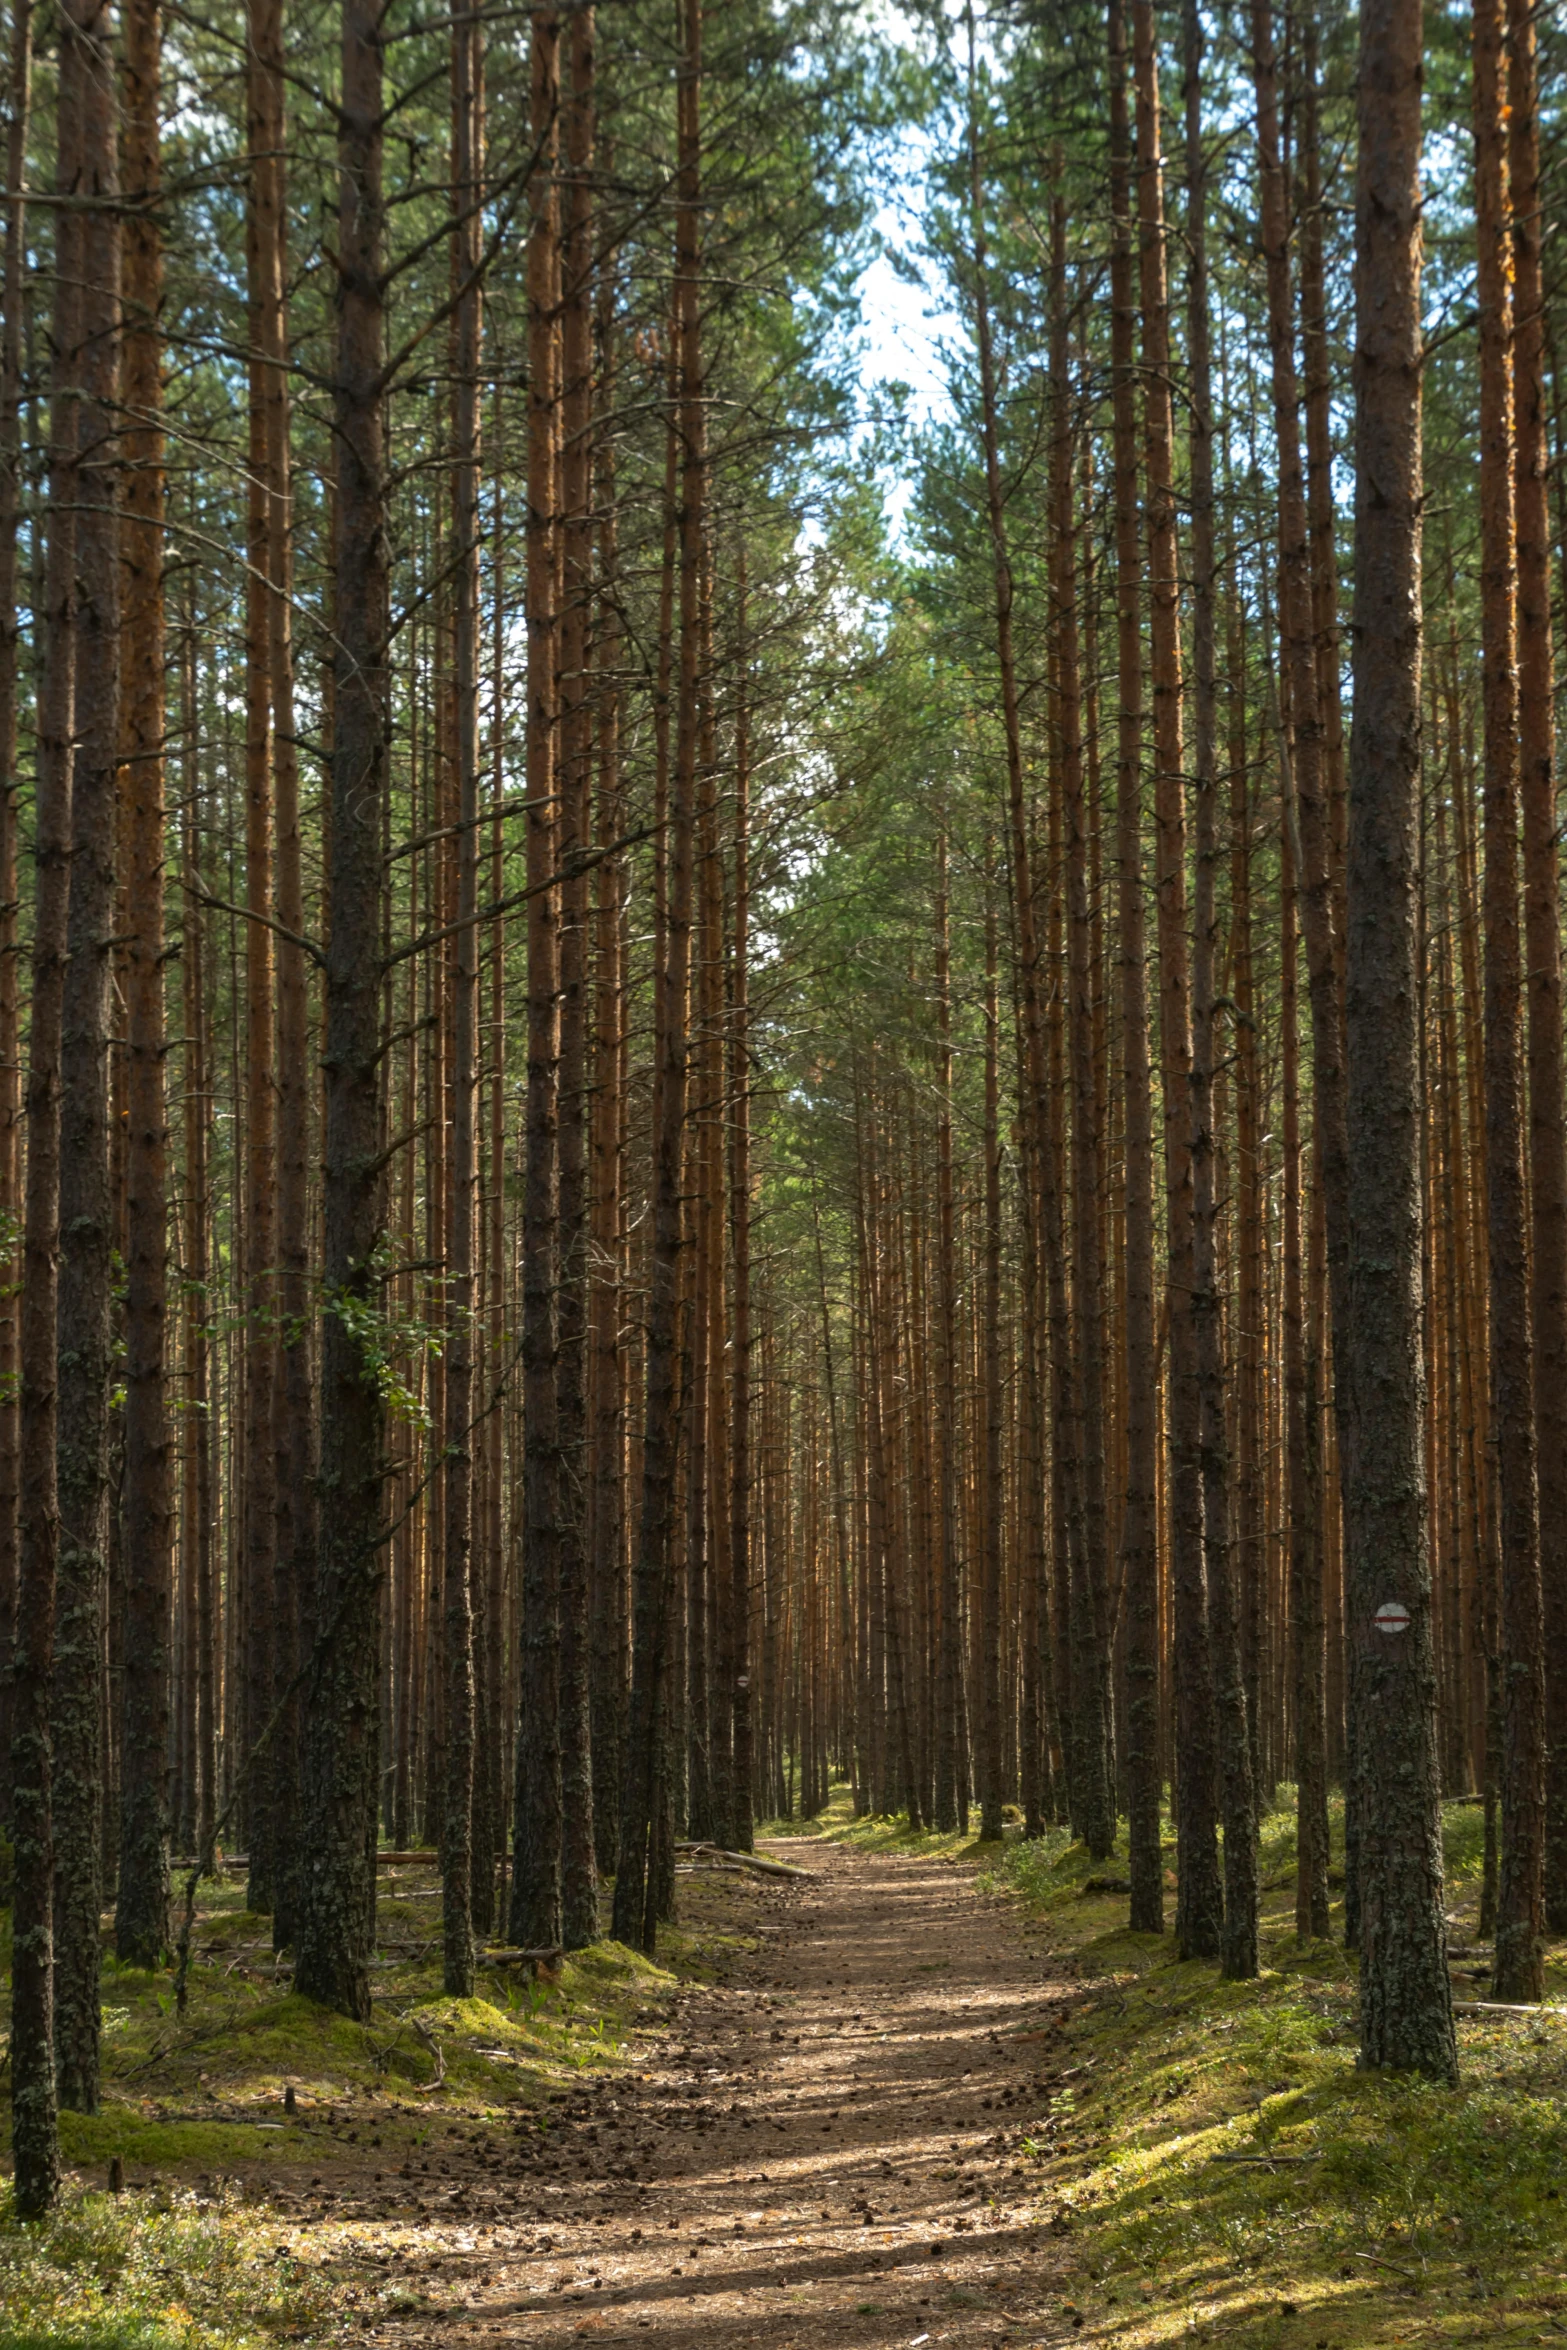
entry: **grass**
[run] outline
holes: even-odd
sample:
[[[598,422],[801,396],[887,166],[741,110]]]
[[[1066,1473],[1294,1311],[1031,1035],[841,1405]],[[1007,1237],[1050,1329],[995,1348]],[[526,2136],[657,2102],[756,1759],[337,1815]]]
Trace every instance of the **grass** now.
[[[41,2225],[21,2226],[8,2216],[0,2224],[0,2345],[5,2350],[196,2350],[222,2350],[284,2334],[304,2339],[352,2319],[361,2296],[322,2265],[296,2255],[289,2231],[247,2211],[242,2223],[234,2194],[113,2197],[96,2191],[69,2195],[60,2209]]]
[[[760,1840],[807,1839],[841,1843],[866,1852],[920,1853],[956,1859],[993,1858],[999,1848],[993,1840],[985,1842],[976,1831],[911,1830],[906,1814],[854,1815],[852,1790],[846,1782],[834,1782],[825,1810],[808,1818],[782,1816],[758,1823],[755,1832]],[[1022,1813],[1006,1806],[1004,1843],[1021,1831]],[[971,1813],[971,1821],[977,1821],[977,1809]]]
[[[270,1948],[270,1921],[246,1912],[240,1885],[224,1878],[203,1884],[186,2015],[176,2015],[171,1972],[124,1969],[106,1951],[102,1977],[104,2076],[101,2112],[60,2117],[67,2186],[60,2210],[41,2226],[22,2226],[0,2201],[0,2350],[238,2350],[276,2339],[325,2340],[402,2306],[386,2273],[397,2236],[394,2182],[404,2164],[421,2165],[506,2119],[548,2132],[551,2113],[588,2076],[634,2065],[683,1977],[723,1973],[739,1938],[708,1917],[700,1885],[681,1889],[685,1923],[665,1937],[658,1966],[608,1940],[574,1956],[548,1979],[485,1968],[476,1998],[454,2001],[441,1992],[438,1886],[433,1870],[409,1865],[381,1875],[373,2020],[363,2027],[293,1996]],[[119,2161],[127,2192],[105,2192],[110,2163]],[[0,1968],[8,1962],[8,1935],[0,1930]]]
[[[1259,2350],[1367,2350],[1406,2341],[1448,2346],[1562,2340],[1567,2320],[1567,2017],[1461,2017],[1462,2082],[1456,2092],[1355,2070],[1355,1964],[1336,1942],[1297,1944],[1293,1923],[1294,1815],[1278,1811],[1263,1824],[1264,1968],[1258,1983],[1224,1984],[1211,1964],[1175,1962],[1168,1939],[1127,1933],[1124,1898],[1085,1892],[1085,1881],[1108,1870],[1061,1834],[1005,1849],[983,1882],[1029,1910],[1079,1975],[1039,2031],[1038,2119],[1019,2133],[1016,2156],[1057,2228],[1071,2239],[1074,2303],[1104,2341],[1129,2350],[1197,2340]],[[1480,1860],[1479,1811],[1454,1805],[1445,1818],[1453,1940],[1471,1939]],[[1548,1999],[1567,1996],[1567,1947],[1554,1950]]]

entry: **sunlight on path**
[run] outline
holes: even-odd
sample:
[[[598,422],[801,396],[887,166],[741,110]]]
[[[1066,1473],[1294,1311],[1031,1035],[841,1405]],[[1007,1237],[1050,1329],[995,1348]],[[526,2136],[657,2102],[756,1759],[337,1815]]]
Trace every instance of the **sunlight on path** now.
[[[1041,2344],[1085,2338],[1051,2278],[1059,2256],[1050,2232],[1037,2224],[1010,2128],[1034,2084],[1035,2046],[1016,2037],[1071,1987],[1042,1983],[1008,1914],[976,1891],[970,1871],[943,1860],[869,1855],[793,1840],[788,1850],[816,1873],[803,1890],[757,1889],[747,1925],[759,1942],[735,1984],[686,1992],[661,2069],[604,2083],[577,2102],[581,2183],[529,2189],[509,2231],[497,2226],[488,2245],[453,2231],[433,2265],[427,2312],[391,2330],[396,2343],[516,2340],[550,2350],[651,2336],[671,2350],[792,2350],[792,2345]]]

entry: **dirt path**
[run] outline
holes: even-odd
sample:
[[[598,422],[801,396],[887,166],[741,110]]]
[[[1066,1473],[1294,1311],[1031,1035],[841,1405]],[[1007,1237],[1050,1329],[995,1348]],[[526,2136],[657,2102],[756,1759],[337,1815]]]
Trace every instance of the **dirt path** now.
[[[601,2340],[709,2350],[988,2344],[1084,2339],[1060,2274],[1066,2249],[1039,2220],[1015,2151],[1020,2125],[1038,2116],[1040,2043],[1015,2036],[1044,2020],[1072,1986],[1049,1978],[1014,1912],[982,1896],[967,1865],[796,1842],[783,1849],[816,1872],[804,1887],[745,1886],[738,1924],[760,1939],[725,1986],[687,1989],[657,2065],[586,2086],[551,2122],[549,2157],[528,2159],[521,2182],[450,2189],[469,2204],[462,2221],[426,2223],[404,2279],[424,2305],[381,2334],[405,2345],[503,2340],[562,2350]]]

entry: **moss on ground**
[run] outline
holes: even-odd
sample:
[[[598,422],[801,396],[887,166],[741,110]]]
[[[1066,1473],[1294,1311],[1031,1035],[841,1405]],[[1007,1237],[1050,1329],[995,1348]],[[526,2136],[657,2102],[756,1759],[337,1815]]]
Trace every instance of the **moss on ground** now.
[[[758,1823],[755,1832],[759,1840],[808,1839],[842,1843],[858,1850],[882,1853],[919,1853],[954,1859],[995,1858],[999,1846],[969,1831],[911,1830],[906,1814],[854,1814],[852,1788],[846,1782],[834,1782],[825,1809],[809,1817],[778,1817]],[[1022,1813],[1007,1806],[1004,1841],[1013,1840],[1021,1831]]]
[[[103,1965],[104,2074],[101,2112],[60,2119],[68,2188],[60,2210],[42,2227],[21,2226],[0,2202],[0,2350],[235,2350],[273,2338],[322,2339],[399,2305],[365,2236],[390,2224],[400,2166],[418,2168],[500,2119],[530,2121],[546,2145],[550,2111],[586,2073],[632,2067],[684,1974],[724,1971],[744,1938],[704,1923],[697,1889],[660,1966],[609,1940],[575,1955],[548,1977],[498,1966],[481,1968],[477,1997],[457,2001],[442,1993],[438,1885],[433,1869],[408,1865],[381,1876],[373,2021],[362,2027],[293,1995],[271,1947],[269,1920],[247,1913],[239,1884],[222,1878],[202,1884],[186,2014],[176,2013],[173,1972],[122,1968],[107,1951]],[[127,2184],[123,2195],[104,2192],[116,2160]]]
[[[1405,2341],[1450,2346],[1561,2339],[1567,2318],[1567,2015],[1461,2017],[1462,2084],[1456,2092],[1355,2070],[1355,1963],[1336,1942],[1298,1944],[1293,1923],[1294,1814],[1281,1810],[1263,1826],[1264,1972],[1256,1984],[1224,1984],[1211,1964],[1175,1962],[1168,1939],[1127,1933],[1124,1897],[1085,1888],[1116,1869],[1058,1835],[1007,1848],[983,1882],[1027,1907],[1068,1962],[1066,1982],[1037,2027],[1037,2120],[1017,2133],[1016,2159],[1073,2249],[1068,2315],[1120,2350],[1199,2340],[1256,2350],[1370,2350]],[[1453,1944],[1471,1944],[1481,1851],[1479,1812],[1454,1805],[1446,1817]],[[1567,2001],[1567,1946],[1554,1947],[1548,1999]],[[1484,1997],[1465,1955],[1454,1967],[1458,1996]]]

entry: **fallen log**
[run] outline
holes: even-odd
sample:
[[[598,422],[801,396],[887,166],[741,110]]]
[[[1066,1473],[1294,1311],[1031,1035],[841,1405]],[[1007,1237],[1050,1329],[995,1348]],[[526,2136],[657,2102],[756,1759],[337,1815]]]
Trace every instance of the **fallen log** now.
[[[707,1842],[677,1842],[675,1849],[677,1853],[700,1856],[710,1854],[717,1860],[742,1868],[792,1879],[812,1879],[817,1873],[796,1865],[773,1860],[759,1854],[736,1852]]]
[[[1489,2014],[1522,2016],[1567,2018],[1567,2007],[1478,2001],[1453,2001],[1453,2012],[1460,2015],[1467,2014],[1484,2015]]]

